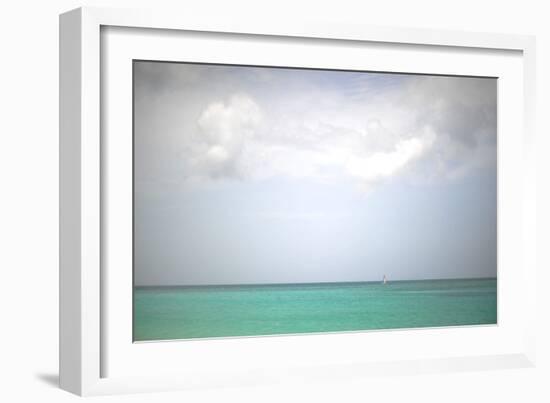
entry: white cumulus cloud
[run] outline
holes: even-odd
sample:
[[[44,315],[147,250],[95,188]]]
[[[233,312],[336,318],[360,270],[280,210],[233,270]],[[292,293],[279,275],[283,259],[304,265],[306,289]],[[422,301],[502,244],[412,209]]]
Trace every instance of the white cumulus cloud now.
[[[192,148],[191,163],[189,168],[196,171],[195,174],[214,178],[241,175],[241,156],[248,141],[252,140],[258,127],[262,120],[262,115],[259,107],[250,97],[244,94],[235,94],[226,102],[212,102],[202,112],[197,123],[199,130]]]
[[[431,130],[426,128],[426,133],[418,137],[414,137],[398,141],[392,150],[375,152],[370,155],[366,155],[352,156],[346,166],[347,171],[352,175],[362,179],[367,184],[376,182],[392,176],[397,173],[430,149],[435,139],[435,133]]]

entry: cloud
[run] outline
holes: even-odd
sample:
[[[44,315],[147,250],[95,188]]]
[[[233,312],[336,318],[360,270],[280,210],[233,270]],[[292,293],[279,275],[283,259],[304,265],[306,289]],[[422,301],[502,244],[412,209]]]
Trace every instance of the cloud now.
[[[496,158],[496,80],[477,78],[334,72],[168,64],[166,75],[161,74],[166,63],[147,67],[144,72],[154,85],[155,93],[163,94],[154,104],[143,97],[142,111],[148,114],[153,106],[160,124],[153,123],[147,135],[165,136],[176,151],[177,161],[157,163],[154,168],[167,170],[179,165],[183,180],[262,180],[274,177],[306,178],[323,182],[348,180],[366,188],[397,177],[407,178],[415,183],[456,179],[494,163]],[[167,172],[158,172],[158,176],[167,177]],[[162,134],[176,131],[178,136]]]
[[[420,136],[406,139],[398,141],[392,150],[388,151],[379,151],[367,156],[361,155],[351,157],[346,166],[347,171],[352,175],[362,180],[367,184],[374,183],[394,175],[404,168],[417,158],[421,156],[430,149],[435,139],[435,134],[430,128],[426,128],[424,133]]]
[[[215,178],[238,176],[242,174],[241,165],[241,156],[247,142],[252,140],[258,127],[262,120],[262,115],[259,107],[250,97],[244,94],[235,94],[226,102],[212,102],[202,112],[197,122],[199,133],[193,146],[189,169],[193,171],[200,176]]]

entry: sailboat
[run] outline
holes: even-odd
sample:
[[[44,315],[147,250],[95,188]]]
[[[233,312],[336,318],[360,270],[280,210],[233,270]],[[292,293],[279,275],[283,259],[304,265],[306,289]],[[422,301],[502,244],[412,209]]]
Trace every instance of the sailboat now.
[[[385,274],[384,273],[383,280],[383,284],[386,284],[387,283],[387,279]]]

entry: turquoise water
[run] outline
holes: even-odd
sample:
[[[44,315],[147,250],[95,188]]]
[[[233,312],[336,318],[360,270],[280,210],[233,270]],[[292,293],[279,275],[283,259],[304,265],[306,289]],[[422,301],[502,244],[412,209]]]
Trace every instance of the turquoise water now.
[[[485,324],[495,324],[497,319],[497,304],[496,279],[488,279],[433,280],[389,282],[385,285],[379,282],[330,283],[257,285],[158,287],[134,287],[134,341],[285,334],[345,331]]]

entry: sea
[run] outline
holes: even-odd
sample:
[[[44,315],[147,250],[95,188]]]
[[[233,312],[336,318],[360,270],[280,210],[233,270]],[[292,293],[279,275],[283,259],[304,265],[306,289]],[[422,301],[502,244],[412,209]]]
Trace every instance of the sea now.
[[[191,286],[134,287],[133,337],[135,342],[144,341],[314,333],[327,332],[364,331],[368,330],[497,324],[497,283],[496,278],[456,279],[377,282],[358,282],[277,284]]]

